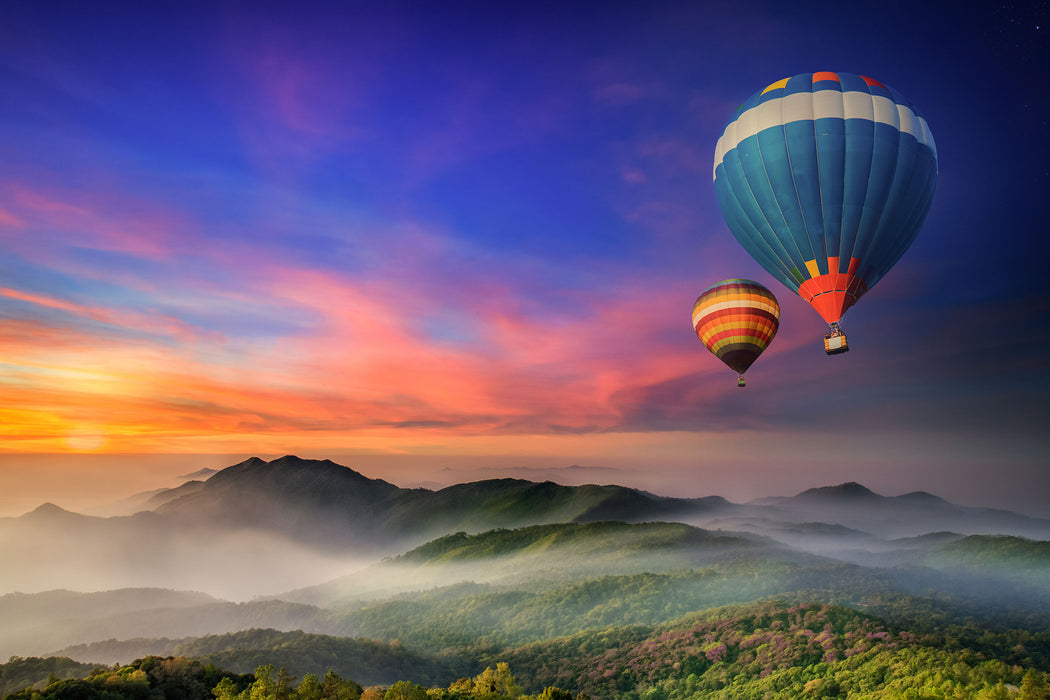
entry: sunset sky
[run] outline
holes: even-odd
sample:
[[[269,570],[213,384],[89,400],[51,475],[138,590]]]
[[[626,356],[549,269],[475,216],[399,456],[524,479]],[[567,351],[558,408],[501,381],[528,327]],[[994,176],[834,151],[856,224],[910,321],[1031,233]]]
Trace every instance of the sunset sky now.
[[[728,3],[303,3],[57,3],[14,0],[0,4],[0,515],[17,515],[47,500],[76,509],[155,487],[202,467],[222,468],[248,455],[326,457],[397,484],[440,484],[499,475],[635,485],[666,494],[744,499],[855,480],[887,496],[923,489],[960,503],[1000,506],[1050,518],[1050,302],[1046,293],[1050,197],[1047,3],[954,3],[949,17],[933,3],[819,3],[819,11],[784,2]],[[820,316],[755,264],[726,229],[710,181],[715,143],[735,110],[752,92],[789,75],[824,69],[872,75],[912,99],[930,125],[939,155],[939,186],[924,229],[902,260],[844,319],[852,351],[825,357]],[[782,308],[780,332],[738,390],[735,375],[701,347],[690,324],[691,305],[703,288],[735,276],[757,280],[776,293]]]

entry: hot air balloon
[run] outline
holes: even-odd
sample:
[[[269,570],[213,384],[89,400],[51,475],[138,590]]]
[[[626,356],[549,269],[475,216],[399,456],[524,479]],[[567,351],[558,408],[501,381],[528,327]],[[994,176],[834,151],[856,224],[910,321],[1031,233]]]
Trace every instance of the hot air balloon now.
[[[738,386],[745,386],[744,374],[774,338],[779,326],[780,306],[772,292],[759,283],[744,279],[728,279],[707,288],[694,303],[692,317],[694,330],[701,341],[717,358],[738,373]]]
[[[766,271],[809,303],[829,325],[824,348],[829,355],[849,350],[839,324],[842,315],[884,276],[913,242],[929,211],[937,181],[937,152],[928,124],[911,102],[893,89],[871,78],[847,73],[819,72],[796,75],[774,83],[750,97],[739,109],[717,143],[714,161],[714,185],[719,205],[732,234]]]

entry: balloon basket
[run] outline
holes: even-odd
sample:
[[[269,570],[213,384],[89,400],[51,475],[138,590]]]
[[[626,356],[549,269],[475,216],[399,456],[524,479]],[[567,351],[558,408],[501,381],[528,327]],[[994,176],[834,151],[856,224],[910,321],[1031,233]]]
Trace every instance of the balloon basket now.
[[[837,323],[833,323],[824,338],[824,345],[826,354],[833,355],[848,352],[849,348],[846,336],[839,327]]]
[[[745,379],[743,375],[739,375],[738,380],[738,387],[745,387]]]

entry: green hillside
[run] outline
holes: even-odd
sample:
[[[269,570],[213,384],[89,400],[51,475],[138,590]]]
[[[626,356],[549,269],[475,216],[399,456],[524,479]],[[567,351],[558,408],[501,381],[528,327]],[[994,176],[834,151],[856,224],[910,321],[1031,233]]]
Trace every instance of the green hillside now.
[[[282,595],[283,599],[330,607],[356,607],[361,601],[413,590],[443,587],[464,581],[502,585],[517,588],[534,581],[553,582],[578,581],[602,576],[753,565],[759,569],[782,564],[823,566],[827,560],[786,548],[772,541],[747,534],[704,530],[680,523],[652,522],[633,524],[614,521],[587,523],[564,523],[492,530],[476,534],[461,532],[437,538],[402,555],[334,581]]]
[[[249,673],[266,664],[287,668],[292,673],[300,677],[307,673],[323,676],[328,670],[366,685],[390,684],[403,679],[427,685],[446,683],[466,673],[468,666],[460,657],[435,654],[426,655],[411,651],[398,641],[388,643],[360,638],[348,638],[304,633],[300,631],[282,632],[274,630],[253,629],[225,635],[212,635],[182,642],[173,647],[170,654],[199,659],[204,663],[242,673]]]
[[[972,535],[948,543],[936,550],[931,559],[939,564],[978,567],[987,567],[991,566],[1033,571],[1042,571],[1050,575],[1050,541],[1036,541],[1014,536],[992,535]]]
[[[840,606],[769,601],[696,612],[659,625],[610,626],[472,657],[469,664],[446,669],[447,679],[420,680],[418,668],[401,664],[406,677],[374,687],[332,672],[299,674],[288,665],[276,670],[276,664],[300,651],[317,662],[329,655],[333,661],[356,645],[350,640],[320,639],[312,635],[254,630],[234,638],[206,638],[186,645],[182,650],[218,653],[226,644],[254,646],[259,664],[252,675],[237,675],[208,661],[209,657],[144,658],[128,665],[93,671],[81,681],[52,681],[42,690],[10,694],[7,700],[299,700],[571,700],[574,696],[618,700],[684,700],[694,698],[973,698],[1030,700],[1047,698],[1050,637],[1036,635],[1020,640],[1010,634],[985,630],[981,639],[920,633],[891,624],[879,617]],[[425,664],[432,661],[395,647],[378,655]],[[357,641],[359,651],[371,643]]]
[[[1022,686],[1044,693],[1050,638],[1032,641],[1039,648],[1026,655],[1004,648],[1001,656],[894,627],[876,617],[838,606],[768,602],[711,610],[655,627],[615,627],[530,645],[494,656],[514,669],[524,688],[533,690],[555,684],[571,692],[581,692],[592,697],[636,699],[853,697],[875,698],[1004,697],[1033,698],[1045,695],[1019,693]]]
[[[756,537],[734,533],[711,532],[679,523],[656,522],[633,524],[616,521],[604,521],[592,523],[564,523],[526,527],[510,530],[502,528],[472,535],[461,532],[439,538],[395,558],[396,563],[449,563],[515,555],[551,554],[574,558],[610,554],[622,559],[672,549],[678,556],[690,550],[726,551],[731,548],[763,550],[769,548]],[[679,561],[684,564],[690,561],[688,557]],[[566,560],[559,560],[559,564],[564,565]]]
[[[413,648],[491,650],[614,625],[655,624],[698,610],[775,596],[790,596],[803,600],[854,602],[861,596],[887,595],[895,590],[891,580],[856,566],[828,563],[819,568],[769,562],[746,562],[713,569],[607,576],[569,581],[496,586],[472,584],[440,588],[360,605],[332,617],[332,624],[343,633],[387,640],[397,638]]]
[[[49,657],[45,658],[33,657],[26,658],[14,656],[9,659],[7,663],[0,664],[0,697],[34,686],[41,688],[51,681],[84,677],[97,668],[98,664],[85,664],[63,657]]]

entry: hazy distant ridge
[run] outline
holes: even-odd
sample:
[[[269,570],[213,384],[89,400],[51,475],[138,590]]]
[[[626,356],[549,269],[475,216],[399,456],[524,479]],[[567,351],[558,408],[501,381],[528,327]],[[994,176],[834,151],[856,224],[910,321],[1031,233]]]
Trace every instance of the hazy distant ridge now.
[[[223,598],[248,599],[332,581],[382,557],[396,555],[445,535],[563,523],[677,521],[705,529],[765,536],[797,548],[859,562],[865,550],[900,549],[892,540],[938,532],[1017,536],[1050,541],[1050,522],[1001,510],[961,507],[922,491],[895,497],[883,497],[856,483],[810,489],[793,496],[767,498],[739,505],[719,497],[671,498],[617,485],[570,486],[517,479],[493,479],[459,484],[436,490],[403,488],[327,460],[306,460],[291,455],[270,461],[251,458],[209,476],[154,495],[156,508],[127,516],[105,518],[75,514],[48,503],[18,518],[0,518],[0,557],[20,564],[0,572],[0,590],[43,590],[73,585],[66,572],[77,571],[75,585],[83,591],[130,587],[160,587],[207,591]]]

